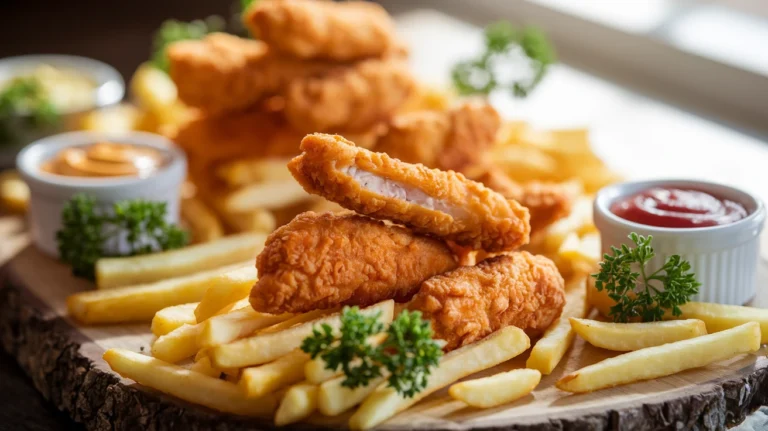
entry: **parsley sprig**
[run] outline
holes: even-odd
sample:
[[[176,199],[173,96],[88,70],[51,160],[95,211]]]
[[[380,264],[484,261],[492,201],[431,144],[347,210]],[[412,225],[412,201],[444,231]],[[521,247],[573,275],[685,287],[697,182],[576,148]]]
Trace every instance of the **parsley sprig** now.
[[[454,85],[461,95],[482,94],[487,95],[496,90],[503,89],[510,91],[515,97],[524,98],[540,83],[550,64],[556,61],[555,51],[545,34],[537,28],[529,27],[518,29],[508,22],[501,21],[490,25],[484,31],[486,50],[478,59],[461,62],[455,65],[452,74]]]
[[[369,315],[362,314],[358,307],[344,307],[341,318],[341,326],[338,336],[327,323],[313,329],[313,334],[303,341],[301,348],[313,358],[321,357],[329,370],[342,370],[345,376],[342,385],[351,388],[364,386],[373,380],[384,375],[384,369],[388,374],[388,385],[405,397],[410,398],[425,388],[432,368],[438,364],[442,351],[438,343],[432,339],[432,333],[429,323],[421,319],[421,312],[404,311],[385,329],[379,319],[380,313]],[[387,338],[379,345],[373,345],[370,341],[371,337],[384,331]]]
[[[624,245],[619,248],[611,247],[612,254],[604,254],[604,260],[600,264],[600,272],[591,275],[596,279],[595,286],[598,291],[607,291],[610,298],[616,302],[609,313],[615,322],[627,322],[638,317],[644,322],[661,320],[667,311],[671,311],[673,316],[680,316],[682,312],[679,307],[689,301],[692,296],[698,293],[698,288],[701,284],[697,282],[689,262],[676,255],[669,256],[663,266],[649,274],[646,265],[656,256],[651,244],[653,238],[632,233],[628,236],[635,244],[634,249]]]
[[[138,200],[119,202],[114,205],[110,213],[98,210],[94,198],[79,193],[66,203],[62,213],[62,229],[57,232],[58,248],[61,260],[72,266],[73,275],[93,280],[95,276],[95,264],[98,259],[109,256],[107,252],[108,246],[123,239],[130,250],[124,255],[136,255],[183,247],[188,241],[187,233],[174,225],[169,224],[165,221],[166,203]]]

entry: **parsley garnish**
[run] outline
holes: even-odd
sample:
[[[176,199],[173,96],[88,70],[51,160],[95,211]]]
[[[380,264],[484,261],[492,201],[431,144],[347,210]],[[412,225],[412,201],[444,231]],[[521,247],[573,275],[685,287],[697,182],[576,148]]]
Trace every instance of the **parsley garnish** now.
[[[612,255],[606,253],[600,265],[600,272],[592,275],[596,280],[595,286],[598,291],[606,290],[609,297],[617,303],[612,306],[609,313],[615,322],[627,322],[637,317],[645,322],[662,320],[666,311],[671,310],[672,316],[680,316],[682,312],[679,307],[689,301],[692,296],[698,293],[698,288],[701,284],[696,281],[689,262],[676,255],[670,256],[662,267],[649,274],[645,266],[656,256],[651,246],[652,236],[645,237],[632,232],[629,237],[634,243],[636,247],[632,249],[623,244],[620,249],[611,246]]]
[[[538,84],[546,73],[548,66],[556,61],[555,51],[545,34],[534,26],[518,29],[509,23],[501,21],[490,25],[484,31],[486,50],[478,59],[461,62],[454,66],[452,76],[455,88],[463,95],[478,94],[488,94],[499,89],[507,89],[516,97],[525,98]],[[515,69],[522,70],[522,74],[518,73]]]
[[[165,221],[166,205],[162,203],[139,200],[119,202],[114,205],[111,213],[104,213],[96,208],[95,200],[90,196],[79,194],[66,203],[62,213],[62,229],[57,232],[58,248],[61,260],[72,266],[73,275],[93,280],[95,276],[95,264],[98,259],[108,256],[105,250],[105,243],[119,241],[122,236],[130,250],[124,255],[136,255],[183,247],[188,241],[187,233],[174,225],[170,225]]]
[[[313,334],[303,341],[301,348],[313,358],[320,356],[325,362],[328,369],[333,370],[341,369],[346,376],[341,385],[351,388],[364,386],[374,379],[383,375],[382,369],[388,372],[388,385],[405,397],[410,398],[425,388],[432,368],[437,365],[442,354],[439,344],[432,339],[432,333],[429,323],[423,320],[420,312],[403,311],[389,326],[385,331],[384,325],[379,321],[380,313],[373,315],[363,315],[357,307],[345,307],[342,313],[340,335],[336,335],[327,323],[313,329]],[[386,332],[386,339],[381,345],[375,346],[369,343],[369,337],[382,332]]]

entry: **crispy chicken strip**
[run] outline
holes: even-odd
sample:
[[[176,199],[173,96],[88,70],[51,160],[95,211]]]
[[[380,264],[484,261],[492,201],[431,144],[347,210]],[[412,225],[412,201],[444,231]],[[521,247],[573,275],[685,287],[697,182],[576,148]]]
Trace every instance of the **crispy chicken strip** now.
[[[391,115],[404,103],[415,88],[415,82],[405,62],[397,59],[373,59],[363,61],[351,66],[339,67],[322,74],[291,81],[285,92],[285,114],[289,121],[296,129],[308,132],[337,132],[342,129],[353,130],[365,129],[381,121],[388,121]]]
[[[559,317],[565,302],[564,281],[553,262],[542,256],[534,256],[527,252],[516,252],[484,260],[475,266],[463,266],[451,272],[436,276],[424,282],[408,305],[409,309],[421,311],[425,317],[431,320],[435,338],[448,341],[445,350],[452,350],[478,340],[499,329],[511,325],[519,327],[532,335],[539,334],[548,328],[553,321]]]
[[[394,299],[401,302],[410,300],[421,282],[430,277],[456,268],[457,262],[450,250],[442,241],[416,235],[401,227],[387,225],[383,222],[348,212],[341,214],[307,212],[299,215],[288,224],[278,229],[269,236],[264,249],[257,259],[259,280],[252,290],[250,300],[254,310],[270,313],[299,312],[329,308],[339,305],[354,305],[367,306],[386,299]]]
[[[394,26],[390,16],[380,5],[363,1],[331,2],[318,2],[314,0],[262,0],[246,12],[245,23],[254,35],[276,49],[288,55],[305,59],[319,58],[344,61],[381,56],[395,45]]]
[[[512,250],[528,242],[530,230],[528,210],[515,201],[507,199],[479,183],[467,179],[462,175],[451,171],[447,172],[399,161],[383,153],[375,153],[358,147],[341,136],[313,134],[302,139],[301,148],[303,154],[293,159],[288,166],[296,179],[310,193],[317,194],[359,213],[409,226],[418,233],[429,234],[469,247],[491,251]]]
[[[452,170],[468,174],[477,166],[484,165],[487,150],[491,148],[501,124],[499,114],[488,102],[467,102],[449,111],[418,111],[397,116],[391,122],[388,133],[380,139],[374,151],[383,152],[408,163],[421,163],[429,167],[445,170]]]
[[[513,180],[498,168],[492,167],[475,179],[509,199],[514,199],[529,209],[531,215],[530,222],[532,234],[539,232],[556,221],[566,216],[570,213],[573,203],[581,192],[581,185],[575,182],[557,183],[532,182],[521,185]]]
[[[214,33],[201,40],[180,41],[171,45],[168,49],[168,56],[170,64],[170,75],[178,89],[178,96],[186,104],[214,114],[244,110],[257,104],[265,98],[278,93],[290,82],[297,78],[309,76],[339,66],[323,62],[303,61],[282,56],[270,50],[264,42],[245,39],[222,33]]]

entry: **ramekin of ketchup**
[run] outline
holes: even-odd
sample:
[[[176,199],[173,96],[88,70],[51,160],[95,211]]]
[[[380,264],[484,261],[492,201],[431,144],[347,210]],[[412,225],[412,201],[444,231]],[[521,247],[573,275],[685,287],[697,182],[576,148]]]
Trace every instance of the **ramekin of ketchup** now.
[[[609,252],[611,246],[619,247],[623,244],[633,246],[627,235],[633,232],[654,238],[652,243],[656,256],[649,264],[652,268],[660,268],[669,255],[677,254],[690,262],[698,280],[702,285],[694,300],[739,305],[749,302],[755,295],[756,272],[759,258],[759,236],[763,228],[766,216],[765,206],[758,198],[744,191],[720,184],[689,180],[655,180],[623,183],[607,186],[598,192],[594,205],[594,221],[600,232],[603,253]]]

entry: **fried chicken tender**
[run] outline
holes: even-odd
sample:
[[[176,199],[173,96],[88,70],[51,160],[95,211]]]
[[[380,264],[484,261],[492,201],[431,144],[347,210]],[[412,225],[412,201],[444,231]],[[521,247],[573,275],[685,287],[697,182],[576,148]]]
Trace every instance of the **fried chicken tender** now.
[[[212,114],[218,114],[243,110],[254,106],[266,97],[279,93],[294,79],[313,75],[338,66],[327,62],[304,61],[279,55],[269,48],[264,42],[240,38],[235,36],[221,33],[214,33],[201,40],[190,40],[177,42],[169,46],[167,53],[170,65],[170,76],[177,86],[179,98],[186,104],[200,109]]]
[[[462,175],[451,171],[447,172],[402,162],[383,153],[376,153],[361,148],[340,136],[313,133],[302,140],[301,147],[303,154],[293,159],[288,166],[297,181],[310,193],[322,196],[358,213],[406,225],[418,233],[427,234],[453,241],[460,245],[490,251],[512,250],[526,243],[530,239],[529,211],[515,201],[510,200],[478,183],[467,179]]]
[[[513,180],[498,168],[492,167],[475,179],[509,199],[514,199],[529,209],[531,215],[530,222],[532,235],[542,230],[556,221],[568,215],[574,202],[582,190],[581,184],[574,182],[559,183],[531,182],[521,185]]]
[[[477,166],[486,164],[485,157],[487,152],[492,146],[501,124],[500,116],[494,108],[486,102],[467,102],[449,111],[418,111],[399,115],[392,120],[387,134],[382,137],[375,147],[375,151],[384,152],[393,157],[409,163],[421,163],[429,167],[445,170],[452,170],[468,174]]]
[[[475,266],[464,266],[450,272],[436,276],[422,283],[418,292],[407,305],[408,309],[421,311],[424,317],[430,319],[436,339],[446,340],[445,350],[452,350],[478,340],[499,329],[510,325],[519,327],[531,335],[539,334],[548,328],[560,315],[565,302],[564,281],[553,262],[542,256],[534,256],[527,252],[516,252],[484,260]]]
[[[247,12],[244,21],[254,35],[276,49],[288,55],[305,59],[325,59],[345,61],[381,56],[395,46],[394,25],[388,13],[378,4],[360,1],[349,1],[341,3],[306,0],[283,1],[279,0],[262,0]]]
[[[350,66],[339,67],[322,74],[292,80],[285,91],[285,115],[294,128],[307,132],[337,132],[341,129],[356,130],[368,128],[381,121],[388,121],[391,115],[404,103],[415,88],[415,82],[405,62],[397,59],[373,59],[359,62]]]
[[[406,229],[352,213],[339,214],[306,212],[297,216],[294,220],[272,233],[268,238],[264,249],[257,259],[259,280],[252,289],[250,301],[255,310],[270,313],[301,312],[330,308],[340,305],[352,305],[367,306],[389,298],[403,303],[411,298],[421,282],[433,276],[457,268],[457,262],[450,250],[442,241],[413,234]]]

